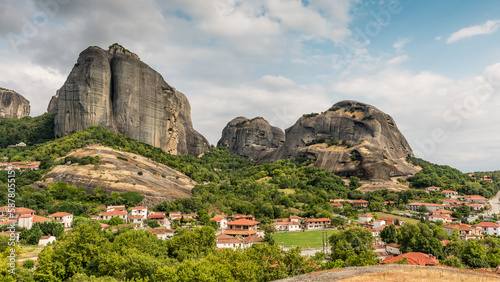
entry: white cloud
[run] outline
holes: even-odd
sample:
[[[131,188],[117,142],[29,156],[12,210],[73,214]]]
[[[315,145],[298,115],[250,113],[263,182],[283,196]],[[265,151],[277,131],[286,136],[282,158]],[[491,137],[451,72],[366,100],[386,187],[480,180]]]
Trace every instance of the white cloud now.
[[[489,20],[484,23],[479,25],[478,25],[467,27],[455,32],[447,39],[447,43],[449,44],[465,38],[471,37],[476,35],[480,35],[489,34],[496,32],[500,26],[500,20]]]
[[[395,42],[393,44],[393,48],[395,48],[398,53],[402,51],[406,44],[410,42],[410,39],[408,38],[400,38]]]
[[[437,73],[426,71],[415,73],[404,69],[397,65],[387,63],[372,75],[361,75],[337,82],[333,85],[333,89],[342,95],[370,103],[394,117],[399,127],[408,140],[417,156],[435,162],[443,164],[450,164],[464,170],[492,168],[497,162],[496,157],[500,151],[494,141],[500,139],[500,133],[491,130],[500,119],[500,114],[497,110],[500,106],[500,63],[487,67],[479,76],[460,79],[452,79]]]

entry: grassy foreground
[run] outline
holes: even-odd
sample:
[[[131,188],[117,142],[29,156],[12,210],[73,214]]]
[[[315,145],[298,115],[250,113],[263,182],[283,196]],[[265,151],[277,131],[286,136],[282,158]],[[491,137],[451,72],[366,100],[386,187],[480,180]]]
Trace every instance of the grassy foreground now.
[[[280,245],[282,244],[286,247],[314,248],[322,248],[322,232],[327,232],[329,236],[339,231],[335,230],[318,230],[316,231],[295,232],[283,233],[277,233],[272,235],[276,243]]]

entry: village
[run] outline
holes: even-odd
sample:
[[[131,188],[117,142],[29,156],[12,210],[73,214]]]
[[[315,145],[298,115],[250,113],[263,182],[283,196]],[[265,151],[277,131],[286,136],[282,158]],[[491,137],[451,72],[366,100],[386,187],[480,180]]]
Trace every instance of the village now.
[[[381,238],[381,234],[385,227],[393,226],[397,231],[409,221],[426,221],[434,223],[442,227],[449,236],[453,235],[463,242],[472,239],[482,239],[485,235],[498,236],[500,232],[500,220],[495,221],[490,217],[479,220],[478,216],[480,212],[489,208],[487,199],[478,195],[467,195],[459,196],[457,192],[449,190],[442,190],[438,187],[426,187],[426,193],[441,193],[446,199],[442,204],[418,202],[408,203],[404,211],[395,210],[391,213],[385,213],[385,217],[380,217],[375,213],[367,212],[371,202],[363,200],[345,201],[334,200],[330,205],[342,211],[345,205],[349,205],[357,211],[357,216],[349,218],[338,213],[333,216],[342,218],[346,222],[341,226],[334,225],[331,218],[303,218],[296,215],[291,215],[287,218],[280,218],[272,220],[273,233],[293,233],[323,230],[336,230],[357,227],[370,231],[374,239],[374,249],[380,264],[393,263],[403,259],[410,264],[425,265],[435,265],[440,262],[431,255],[418,252],[403,253],[397,243],[386,244]],[[90,220],[98,221],[103,230],[115,232],[121,227],[126,226],[136,229],[143,229],[153,234],[160,240],[172,239],[180,228],[192,228],[199,225],[197,213],[166,212],[155,212],[143,206],[126,207],[125,205],[107,206],[100,214],[90,216]],[[262,242],[265,236],[265,231],[253,215],[235,214],[227,216],[219,215],[210,219],[216,222],[218,227],[215,231],[217,249],[243,249]],[[71,232],[73,227],[74,215],[66,212],[58,212],[45,216],[37,215],[35,210],[22,207],[16,207],[14,213],[8,206],[0,207],[0,226],[15,226],[29,230],[34,224],[54,221],[60,223],[64,228],[64,232]],[[462,223],[460,219],[452,216],[457,208],[466,206],[477,215],[470,217],[476,219],[473,224]],[[39,249],[52,244],[58,239],[49,234],[41,237],[38,243]],[[3,231],[0,235],[15,236],[18,244],[20,231]],[[394,202],[389,201],[382,203],[385,207],[394,207]],[[445,246],[452,240],[442,240],[441,243]],[[312,253],[326,250],[324,249],[315,249]],[[153,220],[155,227],[149,226]]]

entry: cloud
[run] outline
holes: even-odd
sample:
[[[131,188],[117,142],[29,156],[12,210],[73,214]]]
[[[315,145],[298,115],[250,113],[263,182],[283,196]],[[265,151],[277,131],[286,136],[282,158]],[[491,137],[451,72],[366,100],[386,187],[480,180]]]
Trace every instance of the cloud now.
[[[393,48],[395,48],[398,53],[402,51],[405,45],[410,42],[410,39],[408,38],[400,38],[395,42],[393,44]]]
[[[450,164],[465,171],[476,169],[490,169],[497,163],[496,156],[500,151],[495,143],[488,140],[498,140],[500,134],[492,129],[500,118],[500,114],[497,110],[500,106],[500,63],[486,67],[481,75],[460,79],[453,79],[434,72],[424,71],[415,73],[405,69],[398,65],[388,63],[383,65],[372,74],[363,74],[339,81],[333,84],[333,89],[341,96],[347,96],[373,104],[395,118],[398,126],[409,142],[416,155],[427,160],[443,164]]]
[[[464,28],[458,31],[453,33],[447,40],[447,44],[449,44],[457,41],[462,39],[478,35],[491,34],[497,31],[500,26],[500,20],[489,20],[484,23],[479,25],[472,26]]]

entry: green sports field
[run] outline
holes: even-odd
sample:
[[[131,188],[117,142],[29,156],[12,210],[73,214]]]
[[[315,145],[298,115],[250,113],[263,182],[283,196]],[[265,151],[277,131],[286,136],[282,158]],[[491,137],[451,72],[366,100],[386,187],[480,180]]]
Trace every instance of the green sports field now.
[[[290,247],[313,248],[322,248],[322,232],[328,232],[328,236],[334,233],[340,231],[334,230],[319,230],[315,231],[298,232],[282,233],[277,233],[272,235],[276,243],[280,245],[284,244],[285,247]]]

